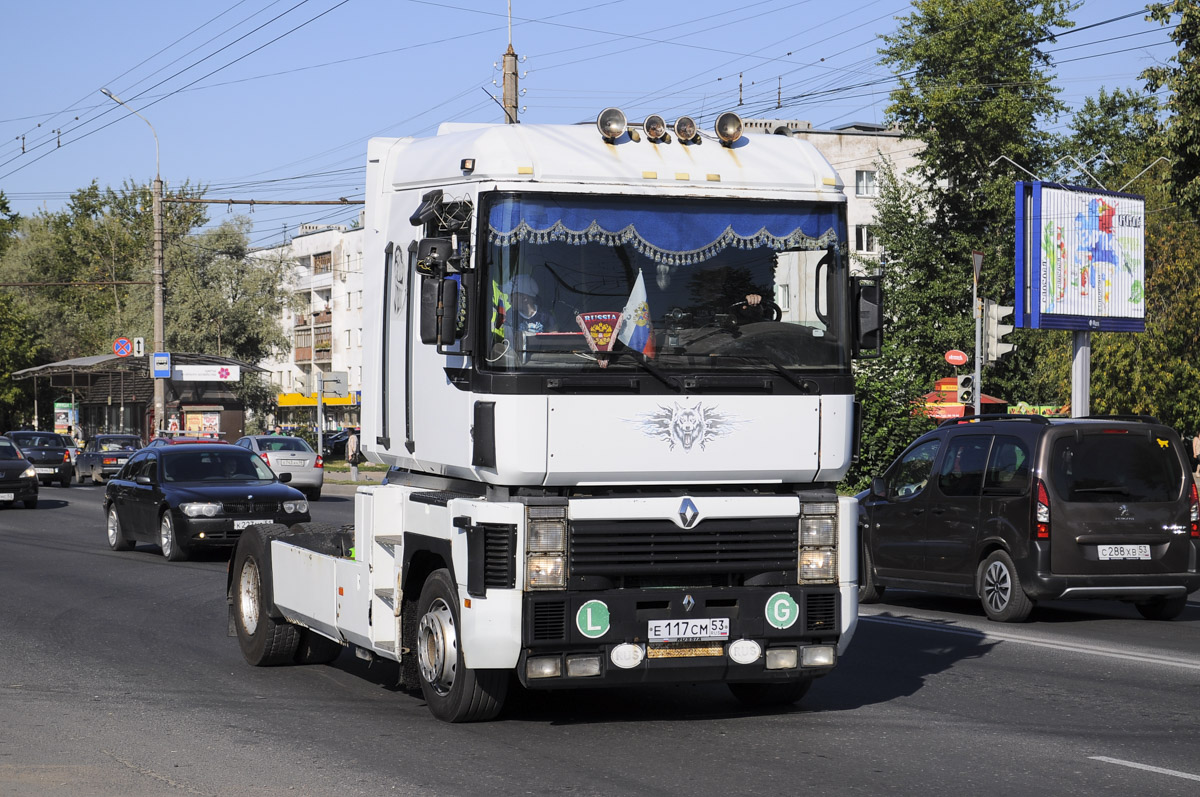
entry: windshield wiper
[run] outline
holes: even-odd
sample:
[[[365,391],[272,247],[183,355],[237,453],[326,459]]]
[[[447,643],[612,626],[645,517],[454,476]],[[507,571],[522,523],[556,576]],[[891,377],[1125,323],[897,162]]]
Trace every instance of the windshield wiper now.
[[[608,352],[609,356],[619,355],[623,356],[627,355],[644,370],[668,387],[677,392],[682,392],[682,386],[676,378],[668,375],[661,369],[651,363],[650,358],[636,351],[629,349],[624,349],[620,351]]]
[[[775,371],[787,381],[799,389],[803,392],[809,392],[810,385],[787,369],[787,367],[779,360],[769,355],[764,354],[756,355],[721,355],[724,356],[737,357],[749,362],[763,362],[772,366]]]

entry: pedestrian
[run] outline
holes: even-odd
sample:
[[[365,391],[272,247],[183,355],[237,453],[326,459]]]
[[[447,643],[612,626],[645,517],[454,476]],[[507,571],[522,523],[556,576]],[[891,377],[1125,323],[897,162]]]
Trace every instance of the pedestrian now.
[[[1200,479],[1200,431],[1198,431],[1192,441],[1192,450],[1194,470],[1194,474],[1197,479]]]
[[[283,431],[281,425],[276,424],[273,431],[272,435],[282,435]]]
[[[358,477],[358,465],[361,459],[359,448],[359,441],[356,431],[351,430],[346,442],[346,452],[347,460],[350,466],[351,480],[357,483]]]

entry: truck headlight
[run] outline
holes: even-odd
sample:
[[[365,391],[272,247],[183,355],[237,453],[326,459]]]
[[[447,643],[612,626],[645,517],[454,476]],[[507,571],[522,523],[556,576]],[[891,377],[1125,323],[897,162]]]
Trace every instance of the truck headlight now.
[[[837,559],[838,503],[826,502],[803,503],[799,522],[798,583],[831,583],[837,580]]]
[[[213,517],[221,513],[222,507],[221,503],[209,502],[190,502],[180,504],[180,509],[188,518],[202,517]]]
[[[526,506],[526,515],[524,545],[525,549],[525,589],[562,589],[566,586],[567,570],[566,545],[567,541],[567,506],[563,504]]]

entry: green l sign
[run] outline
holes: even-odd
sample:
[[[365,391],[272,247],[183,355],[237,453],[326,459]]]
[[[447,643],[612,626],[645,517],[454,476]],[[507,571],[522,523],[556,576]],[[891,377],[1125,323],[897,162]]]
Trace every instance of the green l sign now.
[[[610,628],[610,617],[609,610],[606,604],[598,600],[589,600],[580,607],[576,619],[578,629],[586,637],[592,639],[599,638],[608,632]]]

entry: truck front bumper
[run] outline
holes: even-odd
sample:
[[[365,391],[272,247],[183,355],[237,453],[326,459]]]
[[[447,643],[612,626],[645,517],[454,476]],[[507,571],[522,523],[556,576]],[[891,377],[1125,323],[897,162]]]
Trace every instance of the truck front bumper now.
[[[527,593],[524,598],[522,649],[517,670],[522,685],[534,689],[574,688],[648,683],[712,681],[778,683],[824,675],[835,667],[841,623],[839,589],[834,585],[808,586],[792,585],[773,587],[620,590],[555,593]],[[668,641],[652,637],[651,630],[667,631]],[[693,629],[702,632],[700,637],[688,636]],[[666,627],[654,621],[670,621]]]

